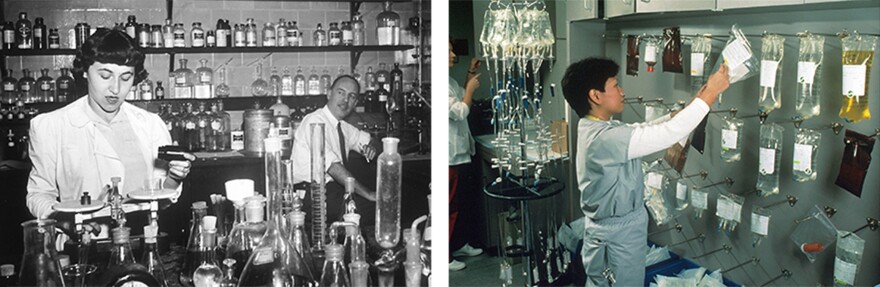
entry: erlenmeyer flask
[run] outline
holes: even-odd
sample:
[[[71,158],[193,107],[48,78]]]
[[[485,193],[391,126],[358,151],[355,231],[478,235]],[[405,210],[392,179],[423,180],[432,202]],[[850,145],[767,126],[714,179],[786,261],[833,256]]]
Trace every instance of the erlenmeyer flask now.
[[[262,197],[252,196],[245,199],[245,212],[246,221],[235,225],[230,233],[228,245],[226,251],[227,256],[236,260],[234,267],[234,273],[235,277],[240,277],[242,271],[254,249],[260,244],[267,227],[263,219],[263,215],[264,211],[262,201]]]
[[[158,234],[158,227],[153,225],[148,225],[144,227],[144,250],[141,262],[141,264],[145,266],[150,274],[154,276],[159,282],[162,287],[167,286],[167,281],[162,262],[160,258],[156,238]]]
[[[179,277],[180,283],[185,286],[192,286],[192,275],[198,266],[196,262],[202,249],[201,232],[202,234],[202,219],[207,213],[207,204],[203,201],[199,201],[192,204],[193,217],[185,255],[183,265]]]
[[[316,274],[317,269],[316,262],[311,252],[311,245],[309,242],[308,236],[305,230],[304,223],[305,223],[306,213],[302,211],[294,211],[287,215],[290,222],[291,230],[288,240],[293,247],[299,254],[312,274]]]
[[[56,220],[44,219],[36,219],[22,223],[24,244],[24,252],[21,263],[21,269],[18,286],[65,286],[63,282],[55,244],[56,233],[55,228]]]
[[[254,76],[254,80],[251,85],[251,92],[254,97],[261,97],[266,96],[269,92],[269,84],[262,77],[262,63],[259,63],[255,69]]]
[[[250,257],[241,275],[239,286],[309,286],[315,283],[314,277],[306,266],[300,256],[282,235],[277,223],[281,219],[280,214],[281,140],[277,138],[266,138],[264,142],[266,153],[265,159],[266,167],[266,177],[269,221],[267,225],[267,230],[259,245]]]
[[[327,259],[324,264],[320,285],[321,286],[328,286],[347,287],[351,285],[344,265],[342,262],[343,254],[343,246],[335,243],[325,246],[326,257]]]

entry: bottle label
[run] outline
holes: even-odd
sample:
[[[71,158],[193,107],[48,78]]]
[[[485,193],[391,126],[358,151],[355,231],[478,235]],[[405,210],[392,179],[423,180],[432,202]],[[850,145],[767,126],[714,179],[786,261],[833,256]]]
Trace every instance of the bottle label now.
[[[246,42],[248,46],[256,46],[257,39],[256,34],[255,32],[251,31],[247,32],[246,33]]]
[[[381,94],[383,95],[379,95],[379,101],[382,102],[387,102],[387,95]]]
[[[205,42],[204,37],[200,37],[200,38],[193,37],[192,44],[193,47],[203,47],[205,46]]]
[[[59,90],[60,89],[65,89],[65,90],[69,88],[69,84],[66,82],[60,82],[62,83],[58,83]]]
[[[687,194],[688,188],[687,190],[687,185],[680,182],[677,182],[676,187],[676,199],[681,200],[683,201],[687,199]]]
[[[737,143],[738,131],[734,130],[722,129],[722,149],[724,150],[737,149]]]
[[[770,88],[774,88],[776,79],[777,70],[779,62],[777,61],[762,60],[761,65],[760,86]]]
[[[305,82],[303,81],[297,81],[295,84],[295,94],[298,95],[305,95]]]
[[[751,222],[751,231],[756,234],[764,236],[768,235],[769,222],[770,218],[768,216],[755,213],[752,213]]]
[[[654,172],[650,172],[646,177],[646,185],[650,188],[656,189],[658,190],[662,189],[663,176],[661,174]]]
[[[141,100],[153,100],[152,92],[150,90],[146,90],[141,92]]]
[[[645,48],[645,62],[648,63],[656,63],[656,54],[657,47],[652,44],[647,44]]]
[[[283,140],[288,140],[292,139],[289,127],[283,127],[277,129],[277,135]]]
[[[185,84],[186,80],[186,77],[184,76],[177,76],[179,77],[175,77],[175,83],[177,84],[181,84],[181,85]]]
[[[842,72],[842,94],[849,98],[854,97],[860,97],[865,95],[865,88],[867,65],[843,65]]]
[[[793,170],[803,172],[812,173],[812,163],[811,165],[813,145],[795,144],[794,148],[793,163]]]
[[[245,33],[242,31],[236,31],[234,35],[235,46],[238,47],[242,47],[246,45],[245,40]]]
[[[194,130],[196,127],[196,123],[192,122],[189,122],[185,124],[185,129],[190,130]]]
[[[392,27],[380,27],[377,29],[378,39],[378,45],[393,45],[394,35],[393,37],[394,28]]]
[[[266,264],[271,263],[274,261],[273,252],[271,248],[259,248],[255,250],[254,249],[253,260],[253,264],[256,265],[262,265]]]
[[[173,46],[176,47],[185,47],[185,34],[183,33],[174,33]]]
[[[319,80],[310,80],[308,89],[309,91],[309,95],[316,95],[320,94],[320,84]]]
[[[4,34],[3,37],[4,43],[10,43],[10,44],[15,42],[15,34],[13,30],[4,30]]]
[[[775,173],[775,149],[764,148],[760,148],[759,155],[759,170],[761,174],[765,175],[769,175]]]
[[[708,198],[707,197],[707,193],[705,192],[700,191],[692,190],[691,197],[691,203],[695,208],[700,209],[707,209]]]
[[[30,91],[31,89],[31,88],[30,84],[24,83],[26,84],[21,85],[20,89],[23,91]]]
[[[805,84],[813,84],[815,76],[817,65],[812,62],[808,62],[802,61],[798,63],[798,77],[797,75],[798,82]]]
[[[15,90],[15,84],[11,83],[5,83],[3,87],[3,90],[6,92],[11,92]]]
[[[212,130],[219,131],[220,131],[221,127],[221,123],[216,121],[212,121],[211,126]]]
[[[198,84],[200,85],[195,85],[195,98],[200,99],[207,99],[211,98],[212,93],[211,92],[212,86],[209,84]]]
[[[349,42],[353,41],[353,32],[349,30],[343,30],[342,33],[342,38],[343,42]]]
[[[835,281],[843,285],[851,285],[854,283],[858,266],[855,264],[847,262],[843,260],[839,257],[835,257],[834,271],[834,275]]]
[[[242,131],[233,131],[230,133],[231,143],[230,148],[233,150],[243,150],[244,148],[244,132]]]
[[[50,84],[48,83],[42,83],[40,86],[41,91],[49,91],[50,89]]]
[[[200,82],[205,83],[212,83],[212,78],[210,74],[204,73],[200,76]]]
[[[199,128],[203,128],[207,127],[208,124],[206,120],[199,120],[198,122],[198,126]]]
[[[225,47],[229,44],[227,42],[227,38],[228,32],[224,29],[218,29],[216,32],[216,45],[219,47]]]
[[[39,38],[43,37],[43,29],[39,28],[36,28],[32,31],[34,31],[34,36],[35,38]]]
[[[704,70],[704,64],[705,54],[703,53],[692,53],[691,56],[691,75],[694,76],[703,76]]]

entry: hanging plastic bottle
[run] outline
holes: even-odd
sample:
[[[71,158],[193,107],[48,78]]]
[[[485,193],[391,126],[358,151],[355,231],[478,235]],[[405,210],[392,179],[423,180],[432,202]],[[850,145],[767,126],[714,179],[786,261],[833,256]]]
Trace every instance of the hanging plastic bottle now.
[[[18,286],[64,286],[55,243],[56,237],[55,220],[45,219],[36,219],[22,223],[23,230],[24,252],[22,257]]]
[[[782,64],[785,40],[782,36],[774,34],[765,34],[762,39],[762,47],[761,66],[759,100],[759,112],[768,113],[781,107],[782,102],[781,85],[780,85],[782,74]]]
[[[645,62],[647,65],[647,72],[654,72],[654,67],[657,62],[657,55],[659,51],[658,47],[658,43],[659,39],[653,38],[649,38],[644,42],[646,42],[645,51]]]
[[[693,186],[690,189],[690,205],[694,207],[694,218],[698,219],[702,217],[708,207],[708,195],[706,191]]]
[[[239,286],[267,286],[272,285],[293,286],[309,286],[315,283],[314,276],[310,273],[303,260],[284,237],[276,222],[283,220],[280,214],[280,205],[281,143],[280,139],[271,137],[264,140],[265,149],[266,177],[266,191],[268,202],[269,220],[267,224],[267,230],[259,245],[250,257],[241,275]]]
[[[726,231],[728,235],[735,230],[736,227],[741,220],[741,213],[744,197],[728,193],[719,193],[718,200],[716,206],[716,214],[719,218],[718,225],[718,230]]]
[[[681,211],[685,209],[689,206],[688,195],[688,186],[683,182],[683,178],[675,181],[673,185],[675,189],[676,201],[676,210]]]
[[[865,240],[855,234],[845,231],[838,230],[834,267],[834,286],[854,286],[862,257],[864,256]]]
[[[878,37],[874,36],[865,36],[857,34],[847,35],[841,38],[842,50],[842,86],[841,93],[843,96],[843,103],[839,112],[839,116],[849,122],[854,123],[871,118],[868,101],[868,96],[869,76],[871,72],[871,68]]]
[[[759,163],[759,172],[756,187],[760,196],[767,196],[779,193],[779,171],[782,148],[783,133],[784,128],[778,124],[772,123],[772,124],[761,125],[760,134]]]
[[[193,202],[191,209],[193,214],[189,237],[187,241],[187,247],[179,277],[180,285],[189,286],[193,286],[193,274],[198,267],[197,262],[202,255],[203,250],[202,237],[202,219],[207,215],[207,203],[203,201]]]
[[[401,158],[397,151],[397,146],[400,140],[392,137],[382,138],[383,144],[383,150],[378,159],[377,186],[376,228],[375,235],[380,247],[387,249],[393,248],[398,244],[400,236],[400,206],[401,184]]]
[[[768,210],[758,207],[753,210],[750,218],[751,222],[752,243],[753,247],[758,246],[764,238],[766,238],[769,233],[769,223],[771,218],[771,214]]]
[[[818,151],[818,147],[821,140],[821,133],[814,130],[806,129],[798,129],[795,135],[795,139],[792,165],[793,163],[793,179],[798,182],[804,182],[817,179],[816,155]]]
[[[321,278],[320,286],[329,286],[346,287],[351,286],[346,269],[342,261],[343,255],[343,246],[338,244],[330,244],[325,246],[326,261],[325,261]]]
[[[205,216],[203,220],[201,239],[203,246],[198,259],[195,263],[199,267],[194,271],[193,278],[193,284],[197,287],[209,287],[218,286],[223,280],[224,276],[217,259],[216,240],[217,232],[216,225],[217,217],[213,216]]]
[[[157,244],[158,226],[148,225],[144,227],[144,246],[145,244],[143,255],[140,263],[145,266],[148,272],[155,277],[162,287],[167,286],[167,281],[163,265],[159,253]]]
[[[726,162],[732,162],[739,161],[741,157],[742,138],[740,134],[744,125],[743,120],[731,117],[725,117],[722,122],[721,143],[720,155],[722,160]]]
[[[807,119],[820,114],[820,82],[815,79],[821,79],[821,65],[824,53],[824,37],[807,33],[799,37],[800,41],[797,74],[797,79],[796,110],[800,119]]]

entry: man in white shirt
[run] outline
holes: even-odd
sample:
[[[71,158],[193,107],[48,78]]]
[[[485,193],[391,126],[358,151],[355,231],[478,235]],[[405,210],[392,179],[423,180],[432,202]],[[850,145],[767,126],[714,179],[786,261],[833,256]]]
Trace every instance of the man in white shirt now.
[[[363,180],[356,178],[346,167],[349,160],[348,155],[353,151],[363,155],[367,161],[372,161],[377,155],[376,150],[371,143],[371,138],[370,134],[360,130],[343,120],[356,108],[360,87],[356,80],[347,74],[336,79],[332,84],[329,92],[327,105],[305,116],[295,132],[291,159],[294,165],[294,182],[299,183],[303,182],[308,183],[312,181],[311,172],[311,124],[324,124],[324,150],[326,175],[325,179],[326,187],[327,217],[328,223],[340,220],[343,213],[343,198],[345,191],[344,185],[348,177],[355,177],[355,199],[362,224],[373,224],[375,217],[375,209],[376,193],[362,184]]]
[[[564,97],[579,116],[575,167],[581,196],[580,204],[585,217],[585,230],[582,257],[587,277],[586,286],[610,286],[609,278],[613,276],[618,286],[643,286],[647,248],[647,215],[643,196],[644,184],[640,158],[665,149],[689,135],[709,111],[709,107],[729,85],[726,65],[710,77],[706,85],[702,87],[690,104],[682,110],[647,123],[629,124],[610,119],[612,115],[622,112],[625,106],[624,91],[618,84],[617,75],[620,67],[610,59],[588,58],[568,66],[562,81]]]

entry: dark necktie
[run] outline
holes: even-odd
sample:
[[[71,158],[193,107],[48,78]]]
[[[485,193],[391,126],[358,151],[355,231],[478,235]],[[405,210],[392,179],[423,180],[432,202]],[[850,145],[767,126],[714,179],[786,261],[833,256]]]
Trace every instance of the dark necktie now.
[[[337,125],[337,129],[339,141],[341,157],[342,157],[342,162],[344,166],[347,165],[347,153],[344,136],[341,126],[341,122],[340,121]]]

